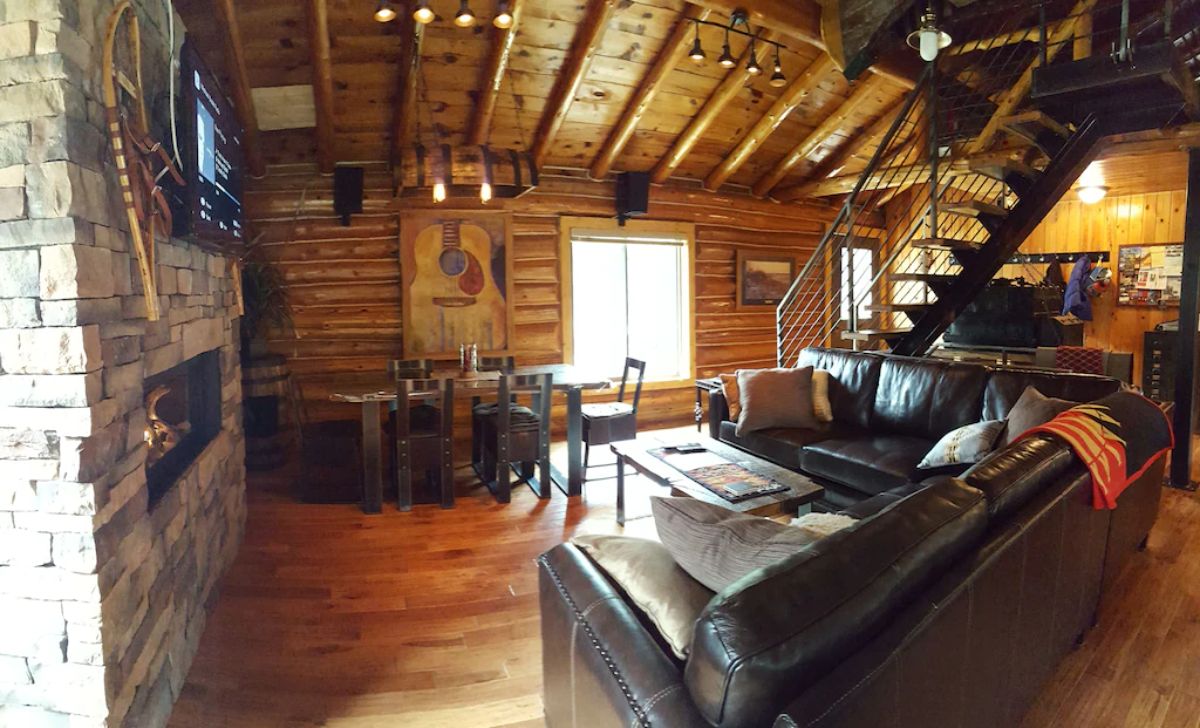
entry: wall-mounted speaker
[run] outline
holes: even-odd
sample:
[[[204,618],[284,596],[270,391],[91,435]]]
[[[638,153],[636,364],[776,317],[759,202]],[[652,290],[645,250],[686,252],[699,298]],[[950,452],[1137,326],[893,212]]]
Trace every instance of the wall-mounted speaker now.
[[[343,226],[349,226],[351,214],[363,212],[364,169],[360,167],[346,166],[337,166],[334,170],[334,212],[341,218]]]
[[[618,174],[616,186],[616,206],[617,218],[620,224],[624,224],[626,219],[647,214],[648,210],[650,183],[650,175],[646,172],[623,172]]]

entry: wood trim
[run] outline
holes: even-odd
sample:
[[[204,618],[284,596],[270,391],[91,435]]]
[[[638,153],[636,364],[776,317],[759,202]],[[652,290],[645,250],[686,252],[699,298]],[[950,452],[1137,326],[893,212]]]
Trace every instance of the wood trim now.
[[[776,100],[767,111],[745,135],[734,149],[706,178],[704,184],[705,188],[714,191],[720,188],[758,149],[761,145],[811,93],[821,79],[836,67],[833,60],[828,54],[821,54],[802,72]]]
[[[479,96],[471,122],[468,137],[468,145],[481,145],[487,142],[497,102],[511,55],[511,51],[520,23],[524,3],[520,0],[514,0],[511,4],[512,26],[507,29],[493,28],[491,32],[491,43],[487,62],[482,70]]]
[[[874,75],[865,80],[855,88],[846,101],[828,116],[768,172],[761,177],[752,187],[753,194],[759,197],[766,197],[799,162],[806,158],[839,127],[866,101],[877,92],[879,87],[885,80],[882,76]]]
[[[586,12],[578,27],[569,52],[563,65],[558,73],[534,137],[531,155],[537,167],[542,167],[592,61],[616,7],[617,0],[588,0]]]
[[[215,8],[218,24],[224,27],[225,31],[222,36],[231,84],[231,91],[238,119],[243,128],[243,148],[248,172],[252,177],[262,177],[266,170],[259,137],[259,131],[253,99],[248,81],[245,58],[236,12],[232,0],[215,0]]]
[[[394,126],[392,133],[392,157],[394,162],[399,163],[403,149],[410,145],[412,128],[415,122],[417,109],[417,86],[421,52],[425,26],[416,22],[408,12],[404,13],[399,36],[403,38],[399,66],[399,76]]]
[[[592,179],[602,179],[607,175],[616,159],[629,141],[645,113],[663,85],[686,51],[691,38],[692,20],[709,18],[710,10],[693,5],[686,8],[679,18],[651,67],[642,79],[627,105],[619,121],[613,128],[593,161],[588,174]]]
[[[323,173],[331,173],[335,165],[333,91],[332,62],[328,18],[327,0],[308,0],[308,23],[310,58],[313,70],[312,84],[315,108],[318,168]]]

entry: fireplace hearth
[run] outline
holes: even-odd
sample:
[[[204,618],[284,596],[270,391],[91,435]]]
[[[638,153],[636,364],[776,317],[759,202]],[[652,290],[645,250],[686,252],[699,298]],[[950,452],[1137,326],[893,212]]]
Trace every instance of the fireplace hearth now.
[[[146,379],[144,386],[144,403],[147,415],[144,436],[147,448],[146,473],[151,508],[165,494],[221,429],[221,378],[218,352],[214,350],[200,354],[174,367]]]

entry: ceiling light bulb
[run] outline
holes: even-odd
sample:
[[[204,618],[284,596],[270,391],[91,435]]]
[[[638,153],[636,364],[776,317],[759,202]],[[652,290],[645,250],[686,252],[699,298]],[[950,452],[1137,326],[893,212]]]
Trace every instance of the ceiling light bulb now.
[[[460,8],[456,14],[454,20],[455,25],[462,28],[472,27],[475,23],[476,19],[469,7],[467,0],[462,0],[460,4]]]
[[[704,62],[706,55],[702,47],[699,35],[699,25],[698,22],[695,26],[695,35],[693,44],[688,57],[698,64]]]
[[[724,44],[722,53],[718,61],[719,65],[727,69],[732,68],[736,65],[736,61],[732,55],[730,47],[728,43]]]
[[[396,11],[391,7],[391,3],[387,0],[381,0],[378,4],[377,9],[374,14],[374,19],[381,23],[389,22],[395,19],[397,15]]]
[[[777,65],[768,82],[771,87],[780,88],[786,85],[787,81],[786,77],[783,73],[781,67]]]
[[[433,202],[438,203],[445,201],[447,195],[445,183],[438,182],[433,185],[432,192],[432,196]]]
[[[491,184],[485,181],[481,186],[480,191],[480,198],[482,203],[488,203],[493,197],[493,190]]]
[[[423,25],[431,23],[436,18],[435,14],[429,6],[427,2],[418,2],[413,12],[413,17],[415,21]]]
[[[1077,193],[1080,200],[1086,204],[1095,204],[1104,198],[1109,190],[1106,186],[1098,185],[1083,186],[1078,188]]]
[[[949,46],[952,41],[951,36],[937,27],[937,17],[930,5],[922,18],[920,26],[917,30],[909,34],[906,40],[908,45],[918,50],[923,60],[930,63],[936,59],[940,50]]]
[[[509,2],[506,0],[500,0],[498,6],[497,13],[494,17],[492,22],[495,27],[502,30],[506,30],[512,27],[513,23],[513,17],[509,8]]]
[[[749,61],[747,62],[746,71],[751,75],[756,76],[762,74],[762,69],[757,59],[756,54],[752,51]]]

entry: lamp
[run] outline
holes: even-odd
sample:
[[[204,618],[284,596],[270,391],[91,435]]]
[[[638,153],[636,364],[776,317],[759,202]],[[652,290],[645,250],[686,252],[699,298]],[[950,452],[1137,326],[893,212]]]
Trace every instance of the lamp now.
[[[512,27],[513,23],[513,16],[510,9],[508,0],[501,0],[498,4],[497,13],[494,17],[492,23],[494,27],[502,30],[506,30]]]
[[[952,41],[951,36],[937,27],[937,18],[930,4],[921,20],[920,27],[908,35],[907,44],[911,47],[918,50],[923,60],[931,62],[936,59],[939,51],[949,46]]]
[[[786,85],[787,81],[786,77],[783,72],[780,56],[780,51],[778,46],[776,46],[773,73],[770,78],[768,83],[771,87],[780,88]]]
[[[415,21],[423,25],[427,25],[435,19],[436,15],[429,6],[428,2],[421,1],[417,3],[413,11],[413,17]]]
[[[750,56],[746,68],[747,73],[754,76],[760,75],[762,72],[762,68],[758,62],[756,48],[753,40],[752,39],[750,49]]]
[[[389,22],[395,19],[398,15],[388,0],[380,0],[374,15],[374,19],[381,23]]]
[[[1095,204],[1104,198],[1108,191],[1108,187],[1101,185],[1087,185],[1081,186],[1077,189],[1077,194],[1080,200],[1086,204]]]
[[[469,7],[468,0],[461,0],[459,9],[454,18],[455,25],[461,28],[465,28],[473,26],[476,21],[475,16]]]
[[[694,22],[694,29],[695,33],[694,40],[689,56],[693,61],[699,64],[704,62],[706,55],[702,47],[699,32],[699,23]]]
[[[732,54],[729,39],[729,28],[726,29],[722,53],[718,60],[719,65],[727,69],[732,68],[736,65],[736,60]]]

